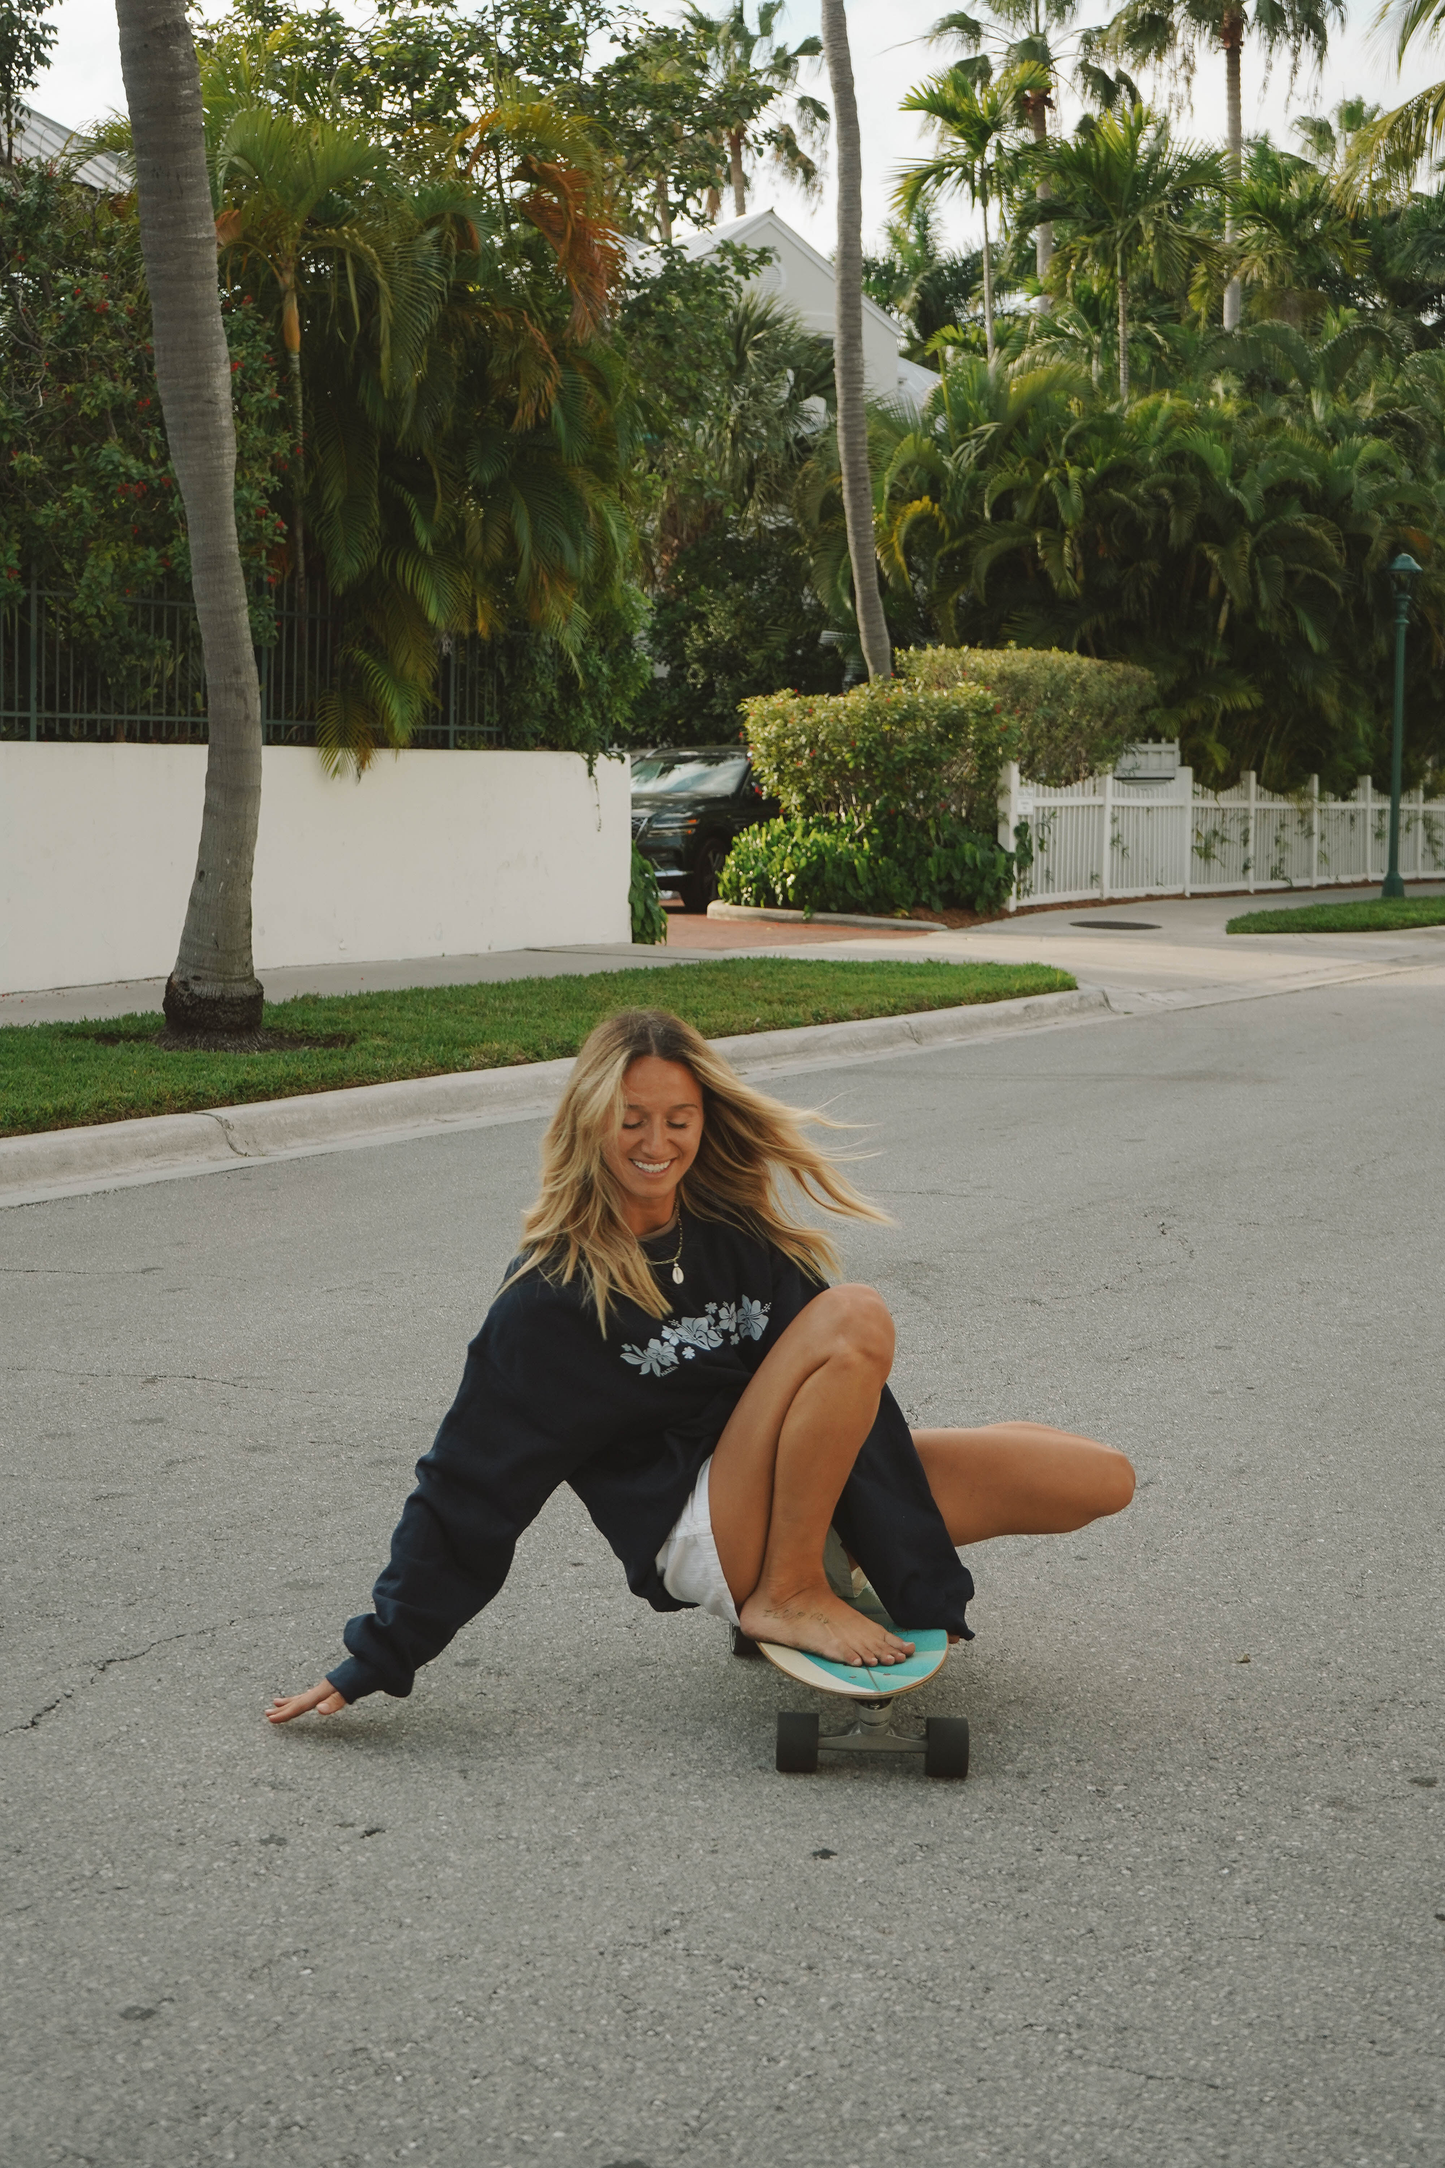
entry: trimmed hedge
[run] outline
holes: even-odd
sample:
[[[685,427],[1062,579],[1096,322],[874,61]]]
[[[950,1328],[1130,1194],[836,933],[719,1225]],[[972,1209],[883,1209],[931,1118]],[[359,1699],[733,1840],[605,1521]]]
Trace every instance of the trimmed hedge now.
[[[757,774],[766,792],[779,800],[784,815],[859,823],[894,817],[929,820],[978,809],[977,827],[995,827],[998,775],[1011,737],[995,696],[979,685],[933,689],[896,679],[858,686],[841,695],[774,694],[743,702],[744,729]]]
[[[1009,741],[1003,758],[1016,760],[1027,780],[1057,787],[1113,766],[1123,749],[1149,733],[1150,711],[1158,706],[1158,689],[1152,673],[1135,665],[1099,661],[1061,650],[954,648],[937,647],[900,652],[895,661],[908,684],[938,692],[984,688],[996,697]]]

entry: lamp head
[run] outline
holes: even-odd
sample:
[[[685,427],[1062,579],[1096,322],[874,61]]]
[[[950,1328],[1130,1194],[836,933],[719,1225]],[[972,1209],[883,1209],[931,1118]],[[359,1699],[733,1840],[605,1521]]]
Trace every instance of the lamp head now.
[[[1402,551],[1390,564],[1389,571],[1397,586],[1402,592],[1408,595],[1415,579],[1423,569],[1412,556]]]

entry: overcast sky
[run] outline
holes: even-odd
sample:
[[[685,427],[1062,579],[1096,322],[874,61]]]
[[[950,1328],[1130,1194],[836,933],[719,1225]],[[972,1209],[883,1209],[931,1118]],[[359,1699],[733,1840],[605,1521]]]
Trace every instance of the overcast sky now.
[[[880,233],[894,174],[923,147],[914,118],[897,111],[903,93],[947,57],[927,43],[927,29],[948,7],[948,0],[850,0],[848,14],[863,138],[865,227],[871,239]],[[1265,82],[1261,57],[1247,45],[1244,60],[1244,112],[1246,132],[1268,129],[1280,143],[1289,143],[1292,115],[1330,110],[1342,97],[1362,92],[1386,105],[1445,72],[1445,56],[1419,48],[1403,86],[1373,24],[1376,7],[1348,0],[1349,24],[1334,40],[1323,72],[1302,77],[1291,92],[1286,68]],[[70,126],[80,127],[123,103],[113,0],[61,0],[53,15],[59,33],[52,66],[31,95],[37,109]],[[750,196],[749,210],[773,206],[826,253],[832,253],[834,208],[830,187],[818,203],[809,203],[764,171]],[[1180,122],[1181,132],[1218,142],[1225,126],[1223,57],[1206,57],[1195,81],[1192,109]],[[816,0],[795,0],[778,28],[790,43],[819,28]],[[971,233],[971,216],[962,205],[947,217],[947,230],[960,242]],[[681,11],[659,4],[648,10],[662,21]],[[827,101],[825,80],[809,86]],[[1061,117],[1066,126],[1076,117],[1066,107]],[[1112,9],[1106,3],[1097,14],[1101,22]],[[363,16],[366,8],[352,5],[347,11]]]

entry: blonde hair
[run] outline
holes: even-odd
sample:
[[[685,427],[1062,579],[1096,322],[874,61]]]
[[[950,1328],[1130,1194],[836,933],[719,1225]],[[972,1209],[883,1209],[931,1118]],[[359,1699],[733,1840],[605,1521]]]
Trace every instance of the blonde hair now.
[[[599,1023],[585,1040],[543,1140],[541,1192],[523,1219],[524,1254],[506,1286],[536,1268],[566,1286],[580,1273],[605,1335],[610,1304],[622,1296],[659,1319],[671,1313],[648,1258],[624,1217],[620,1185],[602,1155],[625,1117],[625,1073],[635,1061],[650,1056],[685,1066],[701,1088],[704,1127],[697,1157],[679,1187],[679,1202],[696,1218],[728,1223],[781,1251],[807,1273],[820,1278],[839,1264],[827,1234],[789,1218],[778,1201],[777,1182],[783,1176],[813,1203],[844,1217],[887,1223],[888,1215],[863,1198],[802,1132],[804,1122],[840,1127],[818,1112],[800,1113],[751,1088],[690,1024],[665,1010],[624,1010]]]

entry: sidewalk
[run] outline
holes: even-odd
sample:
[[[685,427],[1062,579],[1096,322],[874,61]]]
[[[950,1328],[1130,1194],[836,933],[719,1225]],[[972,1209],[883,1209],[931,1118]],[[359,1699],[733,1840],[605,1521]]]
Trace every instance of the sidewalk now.
[[[603,944],[562,949],[528,949],[453,956],[270,968],[260,974],[268,1000],[281,1001],[302,994],[335,995],[505,981],[516,978],[573,975],[695,960],[662,947]],[[160,1012],[165,983],[161,977],[96,985],[0,995],[0,1026],[113,1018],[124,1014]]]
[[[1445,927],[1393,933],[1338,935],[1227,936],[1225,922],[1252,909],[1365,899],[1378,891],[1370,888],[1087,905],[1030,911],[967,931],[843,933],[823,925],[722,921],[670,912],[667,945],[609,944],[269,969],[261,974],[269,999],[504,981],[700,962],[717,955],[746,956],[802,949],[817,958],[1038,962],[1072,972],[1082,985],[1186,999],[1279,991],[1445,960]],[[102,985],[0,995],[0,1025],[99,1019],[159,1010],[165,981],[155,978]],[[1410,895],[1445,895],[1445,883],[1412,885]]]
[[[281,1001],[303,994],[336,995],[570,975],[704,961],[709,954],[766,953],[779,948],[839,947],[838,932],[822,926],[734,925],[671,912],[667,945],[605,944],[483,952],[476,954],[271,968],[260,972],[268,1000]],[[166,980],[158,977],[96,985],[0,994],[0,1026],[105,1019],[129,1014],[159,1012]],[[887,954],[909,935],[885,933],[868,935]]]

